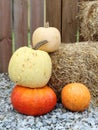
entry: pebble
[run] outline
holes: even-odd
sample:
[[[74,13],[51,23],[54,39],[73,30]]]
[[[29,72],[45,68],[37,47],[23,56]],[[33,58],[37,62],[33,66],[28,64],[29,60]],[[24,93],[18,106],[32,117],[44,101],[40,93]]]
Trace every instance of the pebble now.
[[[10,95],[14,85],[14,83],[9,80],[8,74],[1,73],[0,76],[0,130],[98,130],[98,108],[93,106],[92,104],[90,105],[89,110],[87,110],[83,112],[71,112],[65,109],[61,103],[57,103],[56,107],[49,113],[46,114],[42,116],[36,117],[23,115],[14,110],[12,105],[10,101]]]

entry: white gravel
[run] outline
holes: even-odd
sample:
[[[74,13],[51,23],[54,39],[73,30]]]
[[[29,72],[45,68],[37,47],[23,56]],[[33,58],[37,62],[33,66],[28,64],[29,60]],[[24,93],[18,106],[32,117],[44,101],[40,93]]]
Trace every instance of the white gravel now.
[[[83,112],[71,112],[67,110],[63,107],[61,103],[57,103],[57,104],[54,110],[53,110],[49,113],[45,115],[37,117],[23,115],[14,110],[11,104],[10,100],[10,96],[14,83],[10,81],[7,74],[1,73],[0,76],[0,130],[98,130],[98,107],[95,107],[91,104],[88,110],[87,110]]]

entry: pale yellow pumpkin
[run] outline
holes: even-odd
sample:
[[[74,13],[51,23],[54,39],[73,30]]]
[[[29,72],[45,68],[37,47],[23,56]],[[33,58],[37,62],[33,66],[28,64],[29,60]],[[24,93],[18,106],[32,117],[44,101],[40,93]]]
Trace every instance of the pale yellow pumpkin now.
[[[18,85],[34,88],[37,88],[45,86],[49,80],[51,75],[52,67],[51,59],[47,52],[46,52],[39,50],[35,50],[31,48],[27,47],[22,47],[18,49],[17,49],[12,56],[9,63],[8,70],[9,75],[10,79]]]
[[[38,49],[43,50],[47,52],[53,52],[59,49],[59,47],[61,43],[61,37],[60,33],[58,29],[54,27],[41,27],[37,28],[34,32],[32,36],[32,41],[33,47],[36,46],[37,43],[41,41],[47,40],[48,42],[40,47],[40,48]]]

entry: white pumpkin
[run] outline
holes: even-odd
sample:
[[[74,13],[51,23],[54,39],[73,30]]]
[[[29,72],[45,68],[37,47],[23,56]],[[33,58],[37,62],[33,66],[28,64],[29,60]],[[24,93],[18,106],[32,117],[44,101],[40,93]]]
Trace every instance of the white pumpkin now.
[[[40,27],[38,28],[34,31],[34,32],[32,36],[32,41],[33,47],[38,43],[41,41],[47,40],[48,42],[40,47],[40,48],[38,49],[43,50],[47,52],[53,52],[59,49],[59,47],[61,43],[61,37],[60,33],[58,29],[54,27]]]
[[[27,47],[22,47],[18,49],[17,49],[12,56],[9,63],[8,70],[9,75],[10,79],[18,85],[34,88],[37,88],[45,86],[49,80],[51,75],[52,68],[52,64],[51,59],[47,52],[46,52],[39,50],[35,50],[31,48]]]

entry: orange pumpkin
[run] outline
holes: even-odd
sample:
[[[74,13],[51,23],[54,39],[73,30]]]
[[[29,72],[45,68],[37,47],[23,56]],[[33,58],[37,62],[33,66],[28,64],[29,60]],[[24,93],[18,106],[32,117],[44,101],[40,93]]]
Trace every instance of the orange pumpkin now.
[[[71,83],[65,86],[64,87],[62,90],[61,95],[62,103],[64,106],[65,107],[70,110],[73,111],[82,111],[88,108],[88,107],[90,103],[91,96],[89,91],[87,87],[84,85],[80,83]]]
[[[19,86],[20,85],[16,85],[13,90],[11,94],[11,101],[14,108],[15,109],[19,112],[23,114],[35,116],[37,116],[45,114],[51,111],[54,107],[56,105],[57,99],[56,95],[52,89],[48,86],[46,86],[42,88],[33,88],[35,89]]]

